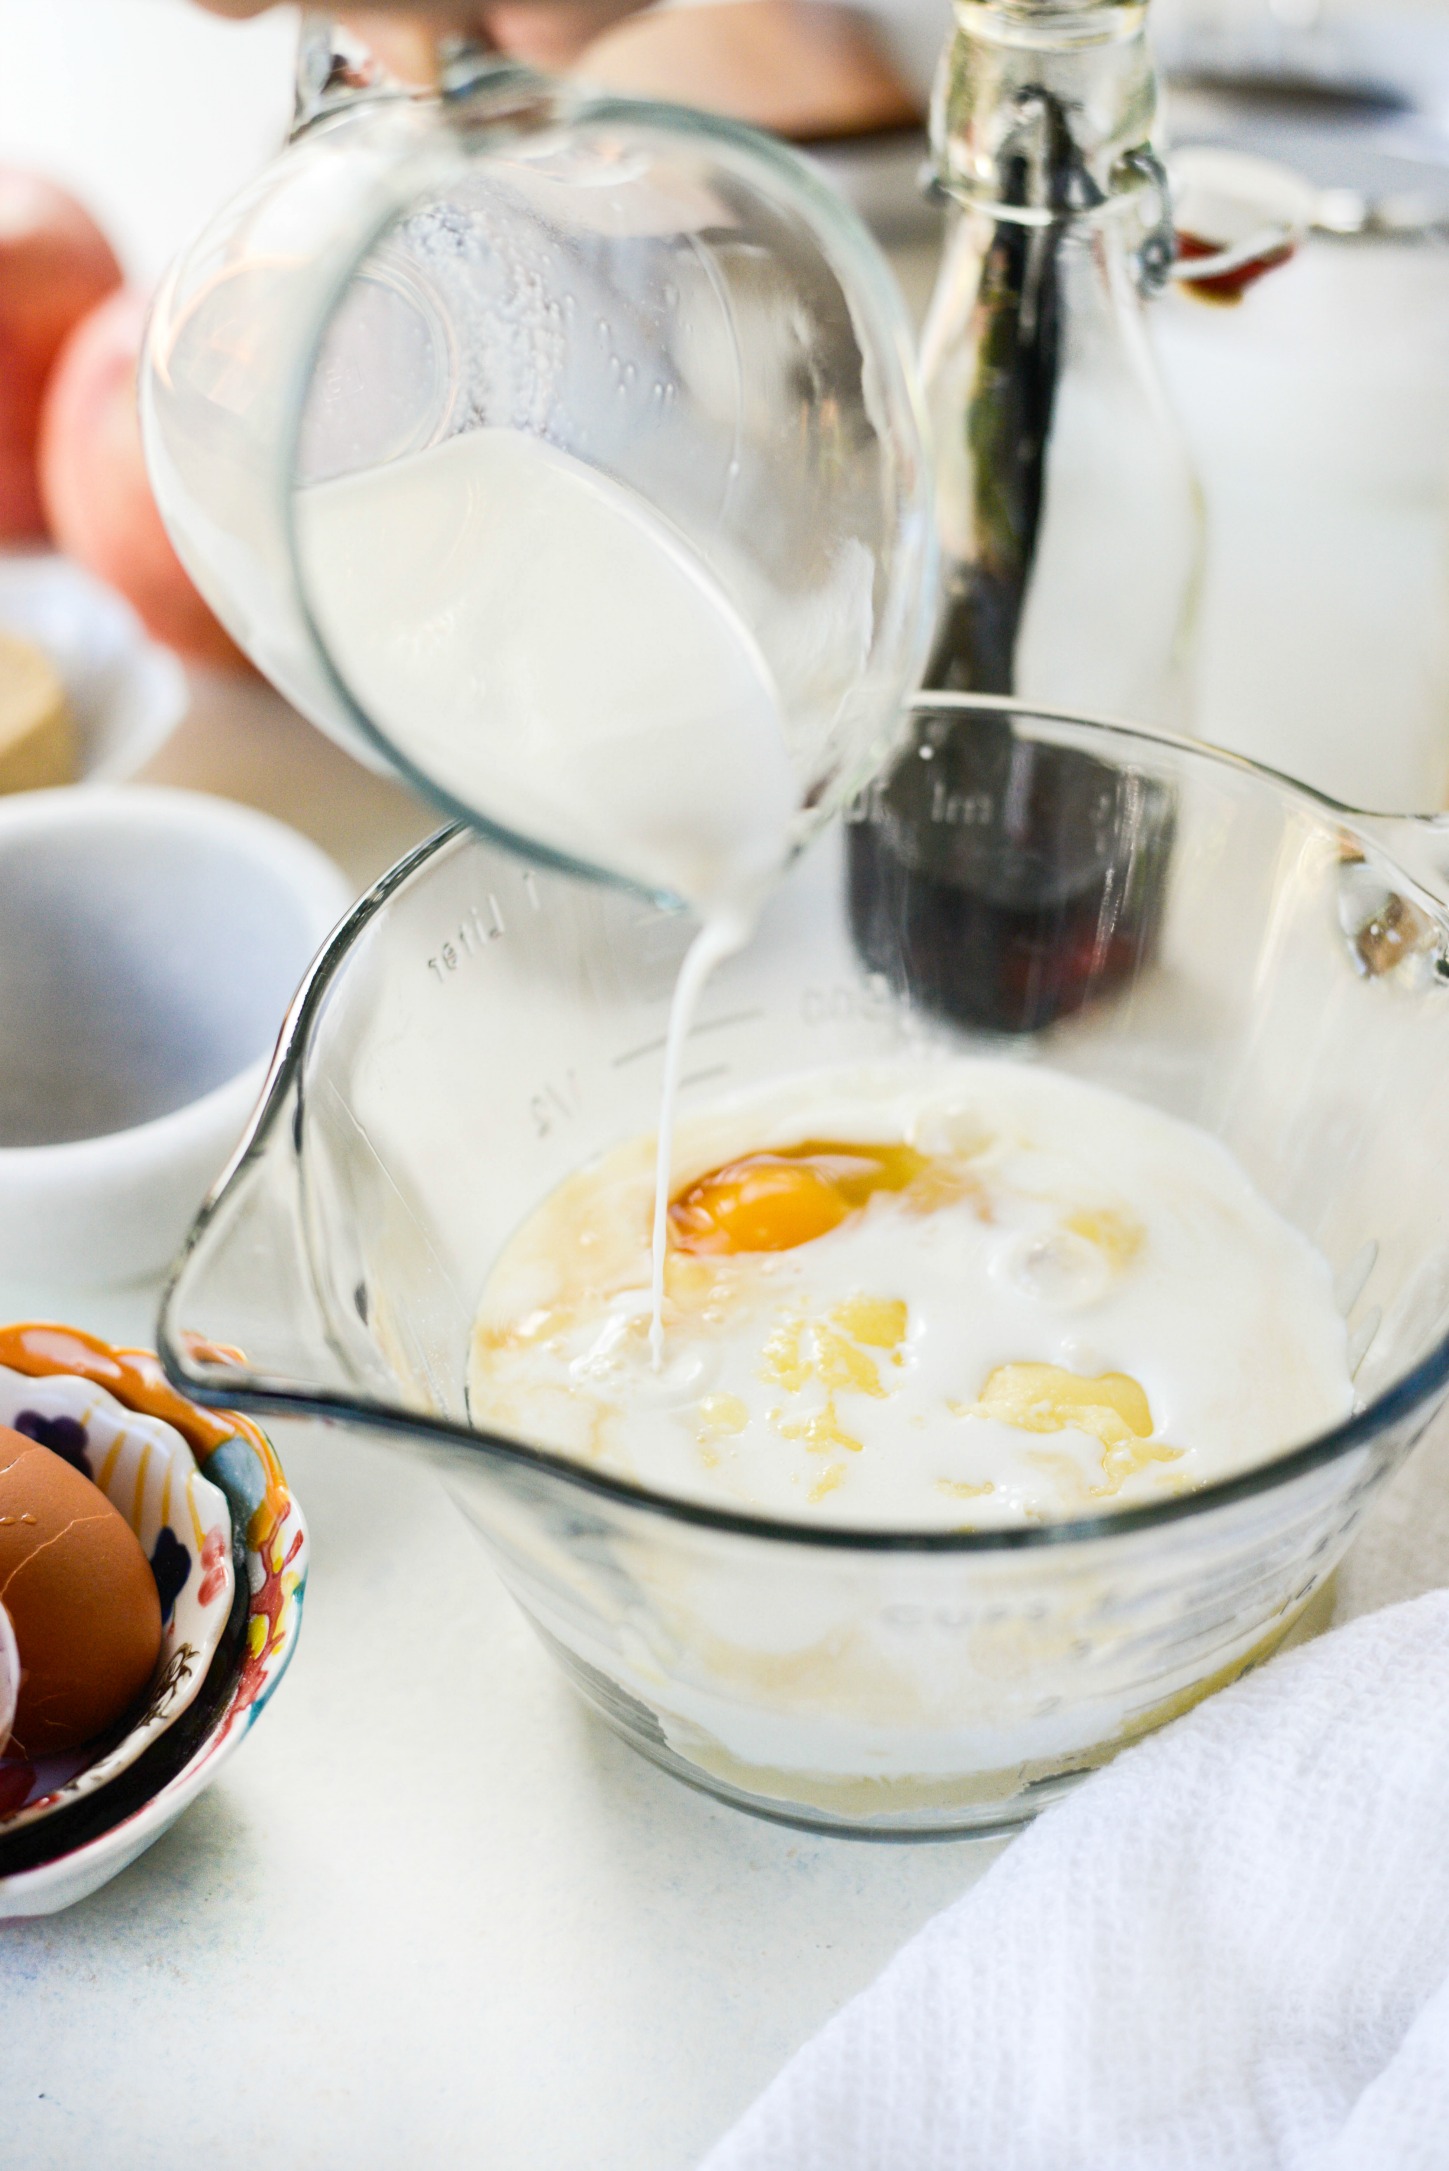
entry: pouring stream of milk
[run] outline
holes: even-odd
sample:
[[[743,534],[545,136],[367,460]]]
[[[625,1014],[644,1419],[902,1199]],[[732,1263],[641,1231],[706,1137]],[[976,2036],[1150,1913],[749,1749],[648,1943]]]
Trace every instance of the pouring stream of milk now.
[[[651,1350],[659,1366],[672,1130],[683,1050],[698,997],[712,967],[747,939],[767,886],[783,864],[801,792],[785,747],[781,703],[765,656],[717,580],[688,542],[635,494],[540,439],[492,427],[455,436],[423,452],[303,489],[294,501],[298,552],[316,625],[357,708],[419,774],[472,814],[515,837],[689,903],[705,921],[681,968],[671,1008],[661,1106],[654,1227]]]
[[[650,1346],[653,1369],[659,1372],[663,1362],[663,1302],[675,1116],[685,1045],[702,990],[715,966],[744,945],[752,931],[759,907],[747,902],[735,910],[715,910],[707,920],[683,959],[671,1001],[660,1106],[652,1225]]]

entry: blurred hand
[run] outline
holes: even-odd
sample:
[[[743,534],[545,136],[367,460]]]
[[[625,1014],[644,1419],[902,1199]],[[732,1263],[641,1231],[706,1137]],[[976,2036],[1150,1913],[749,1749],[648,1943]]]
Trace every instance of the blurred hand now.
[[[705,107],[804,142],[913,125],[920,120],[919,101],[895,68],[870,17],[830,0],[731,0],[669,12],[644,12],[649,0],[391,0],[391,4],[348,6],[336,16],[400,81],[425,85],[435,80],[437,40],[461,32],[550,73],[565,71],[584,54],[588,80],[624,94],[660,97]],[[274,0],[201,0],[212,12],[239,18],[262,13]]]
[[[405,81],[426,82],[435,74],[435,43],[443,36],[466,34],[544,70],[566,67],[601,31],[642,4],[642,0],[391,0],[391,4],[348,8],[343,18],[384,64]],[[237,19],[264,13],[276,0],[199,0],[210,12]]]

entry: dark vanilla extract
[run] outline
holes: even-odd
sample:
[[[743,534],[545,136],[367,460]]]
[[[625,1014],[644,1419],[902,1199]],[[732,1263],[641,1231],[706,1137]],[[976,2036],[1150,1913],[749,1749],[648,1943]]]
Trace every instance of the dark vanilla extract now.
[[[1159,780],[1072,748],[1029,737],[1003,715],[987,710],[943,710],[918,716],[909,743],[852,812],[848,835],[849,906],[853,936],[863,961],[915,1004],[971,1027],[1013,1033],[1036,1031],[1133,978],[1151,954],[1160,924],[1173,830],[1172,794]]]

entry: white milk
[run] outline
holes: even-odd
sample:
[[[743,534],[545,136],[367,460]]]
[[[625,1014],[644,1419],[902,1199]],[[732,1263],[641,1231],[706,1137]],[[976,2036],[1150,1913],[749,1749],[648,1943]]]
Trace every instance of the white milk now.
[[[485,1291],[469,1384],[473,1421],[580,1456],[661,1492],[798,1520],[869,1527],[999,1528],[1165,1498],[1227,1476],[1341,1421],[1353,1406],[1346,1333],[1323,1256],[1269,1205],[1220,1141],[1190,1123],[1059,1072],[1002,1061],[904,1059],[857,1071],[796,1073],[689,1117],[676,1137],[676,1173],[685,1183],[742,1155],[810,1138],[911,1146],[926,1162],[910,1189],[880,1195],[828,1232],[790,1249],[668,1259],[669,1362],[661,1375],[648,1372],[650,1140],[620,1147],[567,1181],[513,1234]],[[1056,1408],[1037,1384],[1016,1409],[1004,1392],[1046,1366],[1070,1383],[1126,1381],[1141,1392],[1135,1424]]]
[[[421,774],[499,828],[710,912],[758,892],[781,866],[801,793],[786,750],[779,700],[768,666],[749,630],[701,558],[640,498],[537,437],[492,427],[456,436],[424,452],[300,491],[295,502],[299,554],[315,619],[337,670],[360,709]]]
[[[647,1345],[652,1140],[621,1146],[566,1180],[512,1235],[484,1289],[468,1382],[471,1420],[675,1497],[839,1531],[1013,1529],[1161,1501],[1231,1475],[1342,1420],[1353,1406],[1347,1336],[1325,1259],[1264,1200],[1221,1142],[1191,1124],[1041,1065],[903,1058],[890,1063],[781,1077],[692,1114],[679,1125],[675,1169],[684,1186],[740,1155],[817,1139],[911,1147],[925,1160],[916,1178],[796,1248],[709,1256],[670,1248],[667,1278],[668,1359],[651,1371]],[[1188,1681],[1208,1571],[1189,1554],[1064,1553],[1056,1593],[1037,1557],[1004,1553],[972,1565],[817,1555],[808,1573],[777,1562],[640,1524],[616,1550],[620,1584],[598,1663],[653,1713],[676,1754],[714,1775],[826,1809],[929,1806],[937,1782],[989,1800],[1126,1738]],[[1137,1608],[1161,1678],[1132,1657],[1131,1617]],[[1175,1556],[1182,1567],[1184,1616],[1168,1633]],[[1016,1406],[1000,1392],[1030,1368],[1037,1376]],[[1059,1399],[1062,1386],[1088,1389],[1088,1407]]]
[[[311,609],[335,667],[358,707],[422,776],[501,829],[693,905],[707,922],[681,971],[671,1015],[657,1154],[654,1363],[662,1359],[662,1280],[674,1105],[681,1055],[695,1005],[712,965],[746,941],[765,890],[784,862],[801,792],[786,749],[779,697],[755,638],[701,559],[642,499],[539,438],[493,427],[456,436],[421,453],[308,488],[296,496],[297,542]]]

